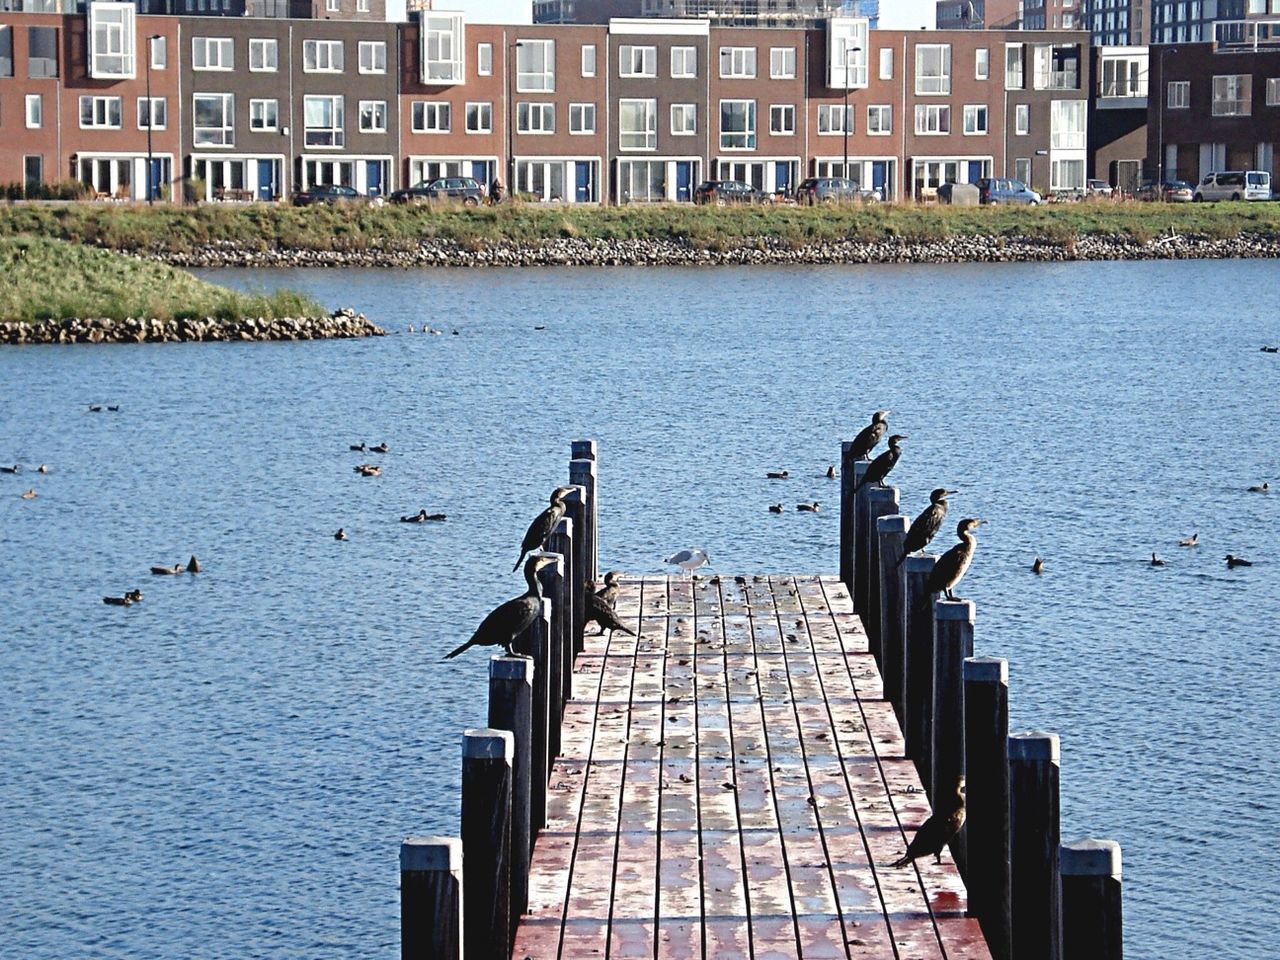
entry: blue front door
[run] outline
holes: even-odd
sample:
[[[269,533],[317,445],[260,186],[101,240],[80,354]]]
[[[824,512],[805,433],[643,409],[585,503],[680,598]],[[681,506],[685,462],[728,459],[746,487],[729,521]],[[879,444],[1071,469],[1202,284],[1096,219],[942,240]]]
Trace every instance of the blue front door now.
[[[261,159],[257,161],[258,170],[257,183],[257,199],[270,201],[275,197],[274,180],[274,161]]]
[[[382,165],[381,161],[367,161],[366,174],[366,192],[368,196],[380,196],[382,192]]]
[[[592,198],[592,189],[591,166],[590,162],[582,161],[576,161],[576,181],[575,200],[580,203],[591,202]]]
[[[487,161],[481,160],[473,160],[471,163],[471,176],[483,187],[487,187],[489,180],[489,165]]]
[[[790,163],[785,161],[775,163],[775,192],[779,193],[790,194]]]
[[[881,161],[872,161],[872,187],[880,192],[880,197],[885,200],[889,199],[886,188],[887,172],[887,162]]]
[[[967,183],[976,184],[983,176],[983,163],[980,161],[970,161],[968,165],[969,171]]]
[[[692,162],[688,161],[677,161],[676,166],[676,201],[691,201]]]
[[[148,189],[148,199],[161,199],[161,187],[164,181],[164,160],[153,158],[150,163],[150,169]]]

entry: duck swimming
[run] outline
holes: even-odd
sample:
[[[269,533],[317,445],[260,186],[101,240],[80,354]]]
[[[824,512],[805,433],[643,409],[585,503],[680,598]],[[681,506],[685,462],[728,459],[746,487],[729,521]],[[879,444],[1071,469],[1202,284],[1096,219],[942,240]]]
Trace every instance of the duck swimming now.
[[[172,567],[160,566],[154,566],[150,567],[150,572],[154,575],[174,575],[181,574],[184,570],[183,565],[179,563]]]
[[[811,503],[802,503],[795,505],[798,512],[819,512],[820,506],[819,502],[815,501]]]

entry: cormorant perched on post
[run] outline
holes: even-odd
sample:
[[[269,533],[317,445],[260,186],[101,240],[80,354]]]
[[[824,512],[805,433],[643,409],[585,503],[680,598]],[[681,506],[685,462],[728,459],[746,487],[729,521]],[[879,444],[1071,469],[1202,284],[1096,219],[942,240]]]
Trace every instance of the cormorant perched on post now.
[[[524,573],[528,586],[525,593],[501,604],[486,616],[470,639],[446,655],[443,659],[452,659],[473,646],[504,646],[507,655],[513,655],[512,643],[536,620],[541,608],[541,587],[536,573],[543,567],[553,562],[552,557],[536,555],[529,558],[525,565]]]
[[[850,447],[847,454],[845,468],[849,462],[858,460],[869,459],[871,452],[887,432],[887,415],[892,412],[888,410],[877,410],[872,416],[871,423],[857,434]]]
[[[910,843],[904,856],[891,864],[890,868],[900,868],[921,857],[932,854],[939,864],[942,850],[956,835],[964,824],[966,815],[964,791],[965,779],[962,775],[957,779],[955,791],[946,808],[939,807],[919,829]]]
[[[604,633],[606,629],[617,630],[633,636],[635,632],[624,625],[619,619],[614,611],[619,585],[620,574],[614,570],[605,575],[605,586],[598,592],[586,592],[585,597],[584,630],[587,623],[596,622],[600,628],[598,635]]]
[[[533,520],[526,532],[522,541],[520,556],[512,569],[512,573],[516,570],[529,552],[544,548],[546,541],[566,511],[564,499],[571,490],[566,487],[557,487],[550,496],[550,505]]]
[[[903,554],[897,565],[902,565],[908,555],[924,549],[931,541],[941,527],[948,509],[947,496],[957,495],[960,491],[937,488],[930,494],[930,504],[912,523],[906,535],[903,546]]]
[[[926,588],[926,594],[942,592],[948,600],[954,600],[953,589],[965,574],[971,562],[976,546],[976,539],[972,531],[987,521],[974,518],[967,518],[960,521],[956,532],[961,542],[952,547],[938,559],[930,573]]]
[[[855,493],[864,485],[873,483],[883,488],[885,478],[896,465],[901,454],[900,444],[907,436],[894,434],[888,439],[888,449],[873,460],[865,472],[861,480],[855,488]]]

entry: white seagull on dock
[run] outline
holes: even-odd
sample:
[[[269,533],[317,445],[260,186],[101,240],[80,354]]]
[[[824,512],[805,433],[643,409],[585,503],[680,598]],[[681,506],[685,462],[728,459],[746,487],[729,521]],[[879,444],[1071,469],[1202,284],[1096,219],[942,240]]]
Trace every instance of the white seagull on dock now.
[[[684,549],[664,559],[664,563],[679,566],[686,575],[691,575],[693,570],[710,563],[708,554],[704,550],[700,549]]]

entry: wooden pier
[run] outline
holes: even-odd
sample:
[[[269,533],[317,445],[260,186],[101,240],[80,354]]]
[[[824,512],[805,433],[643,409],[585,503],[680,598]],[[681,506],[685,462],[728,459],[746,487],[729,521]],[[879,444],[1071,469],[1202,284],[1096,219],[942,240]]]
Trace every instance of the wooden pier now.
[[[1120,849],[1113,841],[1059,842],[1059,737],[1050,733],[1008,734],[1008,663],[974,655],[974,604],[928,594],[932,555],[900,560],[907,523],[894,487],[853,489],[867,464],[848,462],[842,480],[840,574],[650,576],[623,578],[615,612],[635,637],[618,630],[596,635],[583,630],[584,588],[597,580],[598,476],[594,441],[572,445],[566,513],[547,541],[554,563],[541,569],[542,615],[516,643],[521,655],[491,657],[489,727],[464,732],[461,837],[410,837],[401,845],[402,955],[406,960],[631,960],[837,958],[853,960],[1122,960]],[[940,856],[893,868],[937,800],[968,774],[967,825]]]

